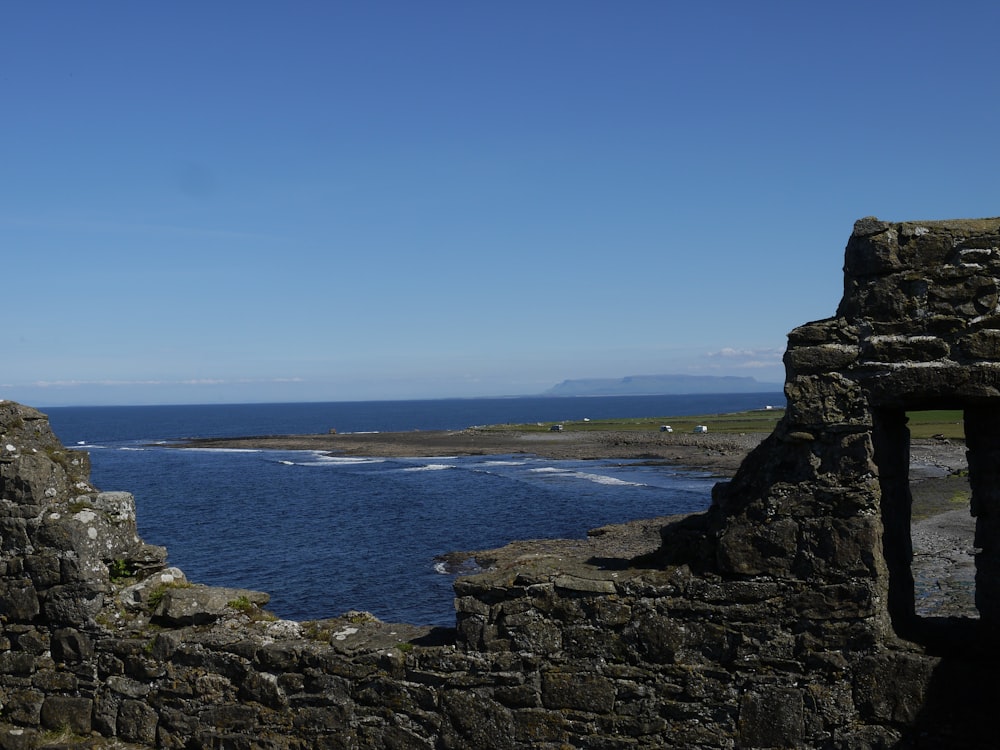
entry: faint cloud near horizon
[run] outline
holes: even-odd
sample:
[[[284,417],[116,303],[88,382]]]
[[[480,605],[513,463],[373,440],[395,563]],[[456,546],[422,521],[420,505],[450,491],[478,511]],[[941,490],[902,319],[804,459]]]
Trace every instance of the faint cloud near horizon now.
[[[704,369],[717,371],[722,370],[752,370],[767,378],[773,375],[777,380],[783,380],[783,360],[784,350],[775,347],[755,348],[743,348],[725,347],[716,351],[704,353],[704,359],[708,361]]]
[[[744,358],[769,357],[776,357],[780,358],[783,354],[783,350],[771,347],[769,348],[748,348],[740,349],[729,347],[725,347],[717,351],[706,353],[706,356],[712,358],[718,357],[725,358]]]
[[[723,361],[726,366],[752,368],[772,367],[781,364],[784,352],[781,348],[749,348],[741,349],[725,347],[720,350],[706,353],[705,358]]]

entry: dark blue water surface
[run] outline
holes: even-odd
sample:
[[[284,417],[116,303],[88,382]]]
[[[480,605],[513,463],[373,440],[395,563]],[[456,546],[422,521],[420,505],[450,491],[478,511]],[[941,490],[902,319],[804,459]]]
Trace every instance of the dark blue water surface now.
[[[519,538],[584,537],[587,530],[604,524],[706,508],[714,479],[703,473],[626,461],[558,461],[523,456],[428,457],[408,459],[335,458],[308,451],[179,450],[150,444],[192,437],[341,432],[460,428],[480,424],[731,412],[781,402],[780,393],[703,396],[472,399],[395,402],[118,407],[54,407],[46,410],[55,433],[64,443],[91,452],[93,484],[105,490],[128,490],[136,496],[139,532],[147,542],[167,546],[170,560],[196,582],[265,590],[273,596],[269,608],[283,618],[306,619],[336,616],[350,609],[368,610],[384,620],[453,626],[452,576],[438,572],[434,557],[450,551],[491,548]]]

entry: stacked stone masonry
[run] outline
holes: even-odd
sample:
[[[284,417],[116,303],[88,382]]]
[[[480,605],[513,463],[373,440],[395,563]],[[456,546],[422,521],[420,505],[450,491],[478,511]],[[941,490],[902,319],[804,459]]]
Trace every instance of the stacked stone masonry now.
[[[277,620],[267,614],[265,593],[194,585],[167,564],[166,551],[138,538],[132,496],[91,487],[87,453],[63,448],[39,411],[7,401],[0,408],[0,750],[81,746],[262,749],[361,748],[837,748],[993,747],[1000,632],[1000,219],[897,223],[859,220],[846,249],[844,297],[835,316],[792,330],[785,359],[787,411],[772,435],[749,455],[733,479],[715,486],[710,510],[667,524],[659,553],[637,560],[594,560],[570,567],[540,556],[456,581],[456,628],[447,630],[381,623],[360,612],[306,624]],[[923,619],[915,615],[911,558],[906,411],[931,408],[964,409],[976,535],[978,618]]]

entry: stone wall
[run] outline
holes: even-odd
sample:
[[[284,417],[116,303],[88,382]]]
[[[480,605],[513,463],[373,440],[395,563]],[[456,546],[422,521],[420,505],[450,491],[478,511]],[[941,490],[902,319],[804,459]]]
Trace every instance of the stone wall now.
[[[534,557],[456,582],[456,629],[433,630],[376,622],[362,613],[307,624],[275,620],[266,613],[264,593],[193,585],[166,564],[166,552],[137,538],[132,497],[91,487],[86,453],[64,450],[36,410],[5,401],[0,412],[0,749],[114,742],[173,748],[784,748],[992,747],[1000,605],[1000,484],[1000,307],[1000,219],[892,224],[866,218],[857,223],[846,250],[845,293],[836,316],[794,329],[786,353],[788,410],[772,435],[750,454],[731,482],[717,484],[709,512],[678,519],[664,528],[662,549],[645,559],[571,561]],[[964,408],[977,539],[977,618],[932,619],[915,616],[910,556],[907,410]]]

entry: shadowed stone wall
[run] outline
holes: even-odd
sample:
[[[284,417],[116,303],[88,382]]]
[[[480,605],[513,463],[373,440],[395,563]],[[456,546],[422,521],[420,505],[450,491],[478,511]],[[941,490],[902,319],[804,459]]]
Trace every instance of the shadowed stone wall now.
[[[844,296],[835,316],[792,330],[786,355],[788,411],[771,436],[749,455],[733,479],[716,486],[710,511],[678,519],[663,529],[659,553],[636,561],[532,557],[456,582],[456,629],[441,631],[381,623],[359,613],[307,624],[275,620],[263,612],[264,593],[192,585],[166,563],[165,552],[138,539],[131,495],[92,488],[85,453],[63,449],[37,410],[0,402],[0,750],[55,745],[86,737],[170,748],[784,748],[993,747],[1000,599],[1000,266],[1000,219],[892,224],[869,218],[857,222],[846,251]],[[976,537],[978,618],[933,619],[915,616],[911,560],[908,411],[930,408],[964,409]]]

